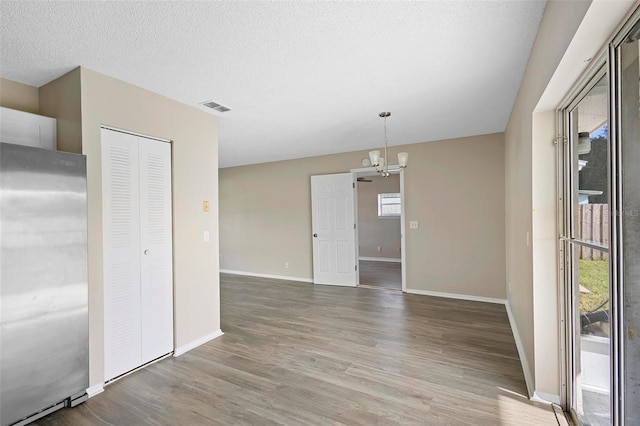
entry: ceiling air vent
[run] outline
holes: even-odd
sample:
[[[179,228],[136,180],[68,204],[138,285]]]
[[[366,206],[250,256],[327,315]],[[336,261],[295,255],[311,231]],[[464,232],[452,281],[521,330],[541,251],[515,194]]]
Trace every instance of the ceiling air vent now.
[[[207,101],[202,103],[202,105],[203,105],[214,110],[215,111],[222,113],[226,112],[231,111],[231,109],[218,103],[214,101]]]

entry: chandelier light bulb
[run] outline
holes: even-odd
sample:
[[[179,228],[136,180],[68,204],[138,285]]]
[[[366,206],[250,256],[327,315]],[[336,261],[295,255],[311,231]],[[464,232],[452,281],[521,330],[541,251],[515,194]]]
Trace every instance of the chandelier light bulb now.
[[[406,152],[401,152],[397,154],[398,159],[398,163],[401,168],[405,168],[407,167],[409,154]]]
[[[369,152],[370,161],[372,166],[376,167],[379,165],[380,157],[380,151],[376,150]]]

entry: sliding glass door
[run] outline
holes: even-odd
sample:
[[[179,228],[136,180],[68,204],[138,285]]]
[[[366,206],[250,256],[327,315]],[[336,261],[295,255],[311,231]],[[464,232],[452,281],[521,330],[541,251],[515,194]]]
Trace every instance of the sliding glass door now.
[[[611,315],[610,305],[609,220],[609,149],[608,84],[607,74],[602,70],[585,88],[582,93],[567,110],[566,118],[568,139],[565,148],[565,223],[563,239],[566,269],[567,297],[570,329],[568,343],[570,347],[570,383],[569,404],[576,419],[586,425],[610,425],[611,341],[610,337]]]
[[[559,151],[561,168],[560,180],[560,267],[563,280],[564,336],[566,383],[565,407],[575,422],[582,425],[640,425],[640,8],[608,45],[608,52],[597,62],[601,69],[594,69],[559,113],[564,143]]]

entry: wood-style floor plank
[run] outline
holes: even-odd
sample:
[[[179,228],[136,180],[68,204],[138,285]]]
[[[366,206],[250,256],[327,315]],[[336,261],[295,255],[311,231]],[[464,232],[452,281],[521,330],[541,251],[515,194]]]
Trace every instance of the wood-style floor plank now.
[[[402,289],[402,284],[401,263],[397,262],[386,262],[359,260],[359,283],[362,285],[387,288]]]
[[[73,409],[63,409],[35,423],[44,426],[127,425],[406,425],[558,425],[552,407],[528,401],[522,370],[504,306],[500,305],[405,294],[395,291],[364,288],[346,288],[227,275],[221,275],[221,309],[223,336],[176,358],[168,358],[123,378],[105,388],[105,392]]]

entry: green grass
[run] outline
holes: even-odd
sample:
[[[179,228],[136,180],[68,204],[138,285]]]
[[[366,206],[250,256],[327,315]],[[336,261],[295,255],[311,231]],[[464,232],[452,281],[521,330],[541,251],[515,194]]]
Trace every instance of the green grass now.
[[[580,310],[582,313],[592,311],[609,298],[609,265],[608,260],[579,260],[579,278],[580,284],[592,292],[588,294],[580,293]]]

